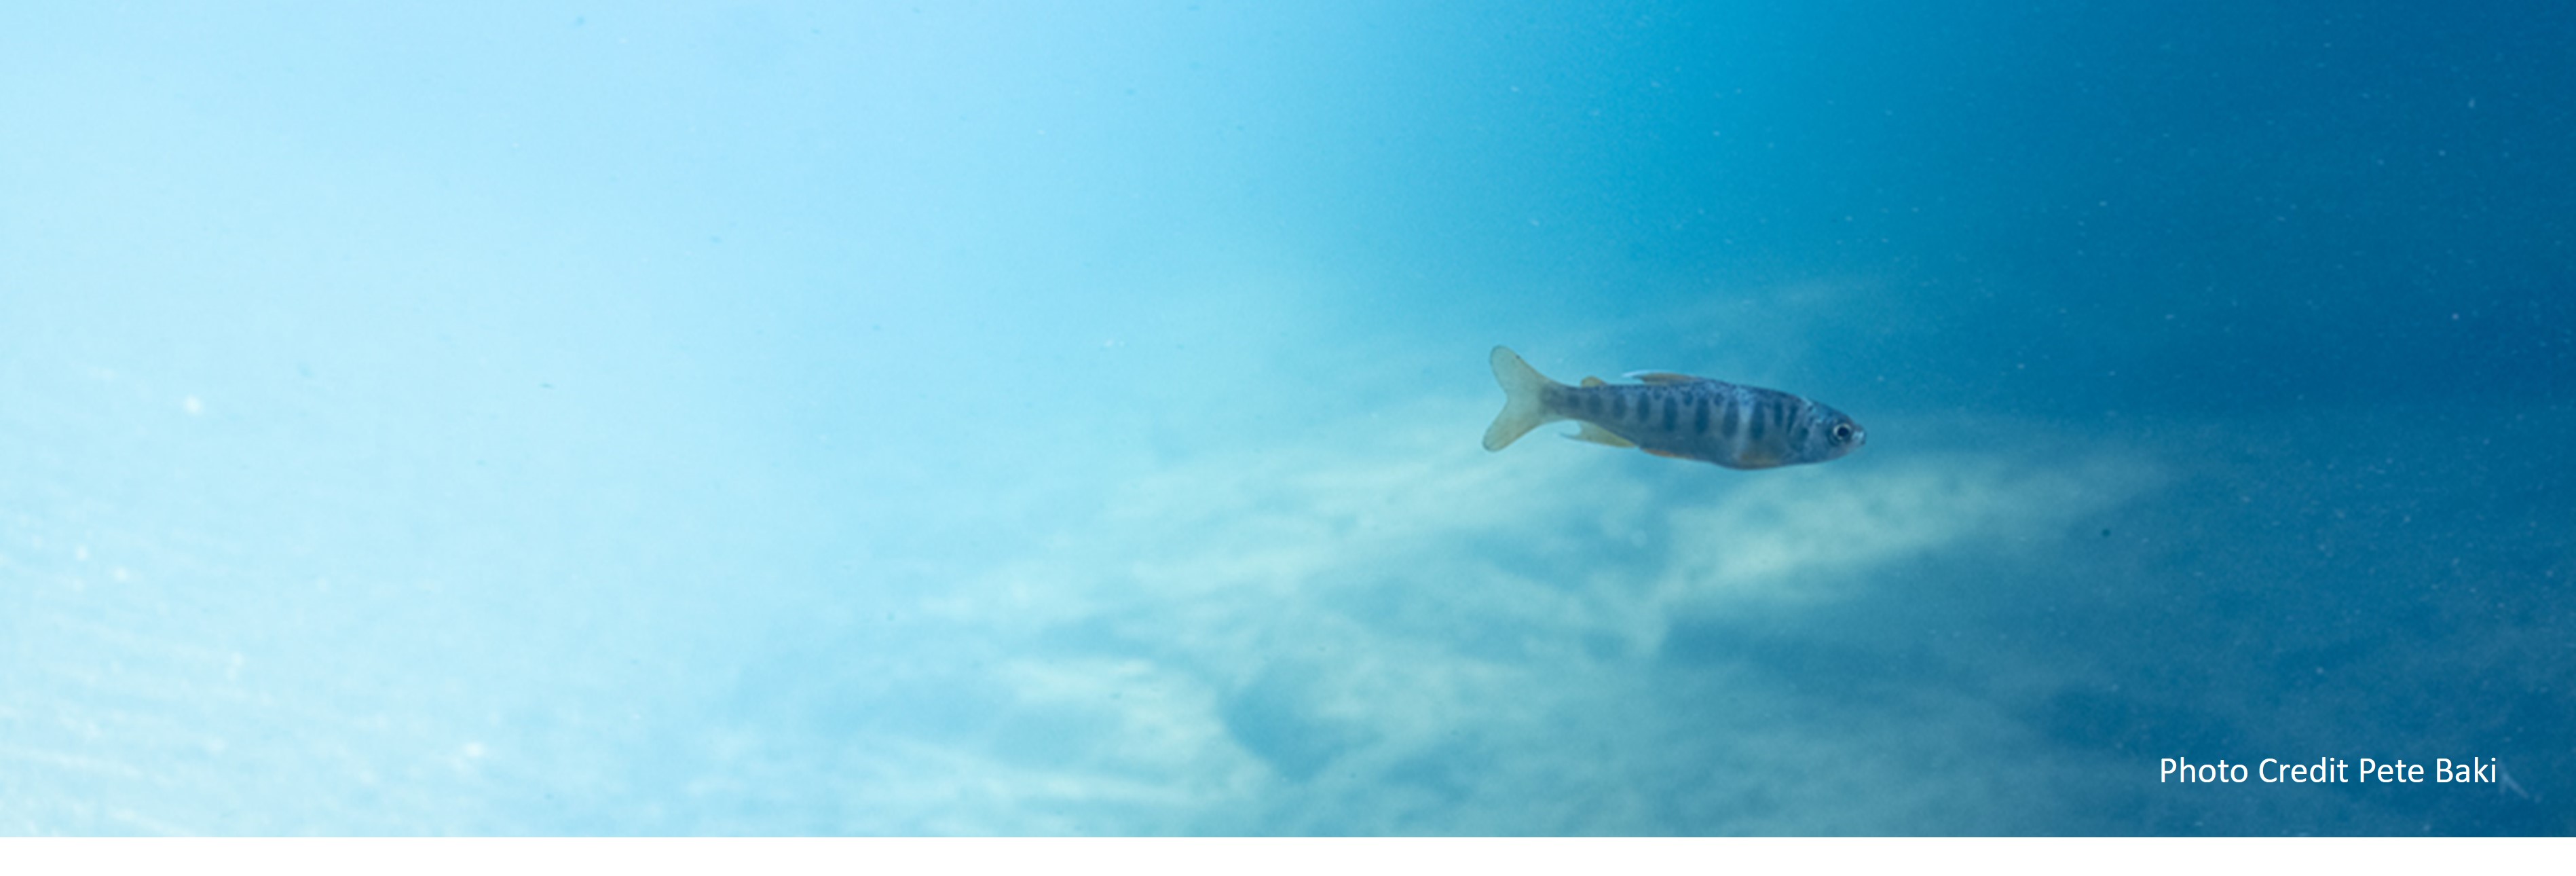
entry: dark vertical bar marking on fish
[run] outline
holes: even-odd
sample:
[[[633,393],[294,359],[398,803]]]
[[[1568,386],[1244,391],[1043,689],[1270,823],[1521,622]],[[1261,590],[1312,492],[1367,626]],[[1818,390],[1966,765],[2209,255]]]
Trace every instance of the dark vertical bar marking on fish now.
[[[1667,394],[1668,397],[1664,399],[1662,414],[1662,428],[1667,432],[1675,431],[1681,403],[1683,399],[1676,395]]]
[[[1779,406],[1765,404],[1750,419],[1748,441],[1753,442],[1763,441],[1770,433],[1772,415]]]
[[[1694,393],[1692,398],[1693,404],[1694,433],[1703,436],[1707,434],[1709,426],[1709,400],[1704,393]]]
[[[1612,416],[1617,419],[1625,419],[1629,417],[1630,401],[1627,394],[1623,392],[1614,396],[1614,404]]]

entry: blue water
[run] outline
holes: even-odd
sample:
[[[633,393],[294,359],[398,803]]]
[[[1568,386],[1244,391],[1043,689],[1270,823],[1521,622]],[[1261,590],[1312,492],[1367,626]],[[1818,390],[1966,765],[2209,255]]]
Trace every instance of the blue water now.
[[[1153,3],[744,6],[13,5],[0,23],[0,833],[67,834],[2576,834],[2576,164],[2576,14],[2563,4]],[[1745,473],[1536,435],[1495,455],[1477,445],[1502,398],[1485,365],[1500,343],[1558,379],[1665,368],[1809,394],[1859,418],[1871,445],[1829,464]],[[2309,784],[2160,782],[2160,762],[2496,761],[2499,782]]]

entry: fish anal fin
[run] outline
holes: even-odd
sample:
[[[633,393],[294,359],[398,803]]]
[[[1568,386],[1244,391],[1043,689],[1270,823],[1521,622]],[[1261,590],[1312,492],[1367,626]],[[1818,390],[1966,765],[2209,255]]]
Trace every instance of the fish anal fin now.
[[[1634,443],[1588,421],[1580,423],[1580,429],[1577,433],[1566,435],[1568,439],[1623,448],[1634,447]]]
[[[1668,384],[1698,382],[1707,379],[1696,376],[1664,371],[1639,371],[1628,373],[1622,376],[1648,384]]]
[[[1655,456],[1672,459],[1687,460],[1693,458],[1683,454],[1671,451],[1647,448],[1644,452]]]

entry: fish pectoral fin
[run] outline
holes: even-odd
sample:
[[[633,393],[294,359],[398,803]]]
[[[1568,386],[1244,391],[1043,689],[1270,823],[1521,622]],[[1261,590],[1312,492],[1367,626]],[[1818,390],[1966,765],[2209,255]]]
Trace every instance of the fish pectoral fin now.
[[[1569,439],[1623,448],[1636,447],[1634,443],[1590,422],[1581,422],[1579,432],[1564,436]]]
[[[1597,387],[1607,385],[1605,381],[1596,376],[1587,376],[1581,380],[1580,385],[1585,388]]]
[[[1700,377],[1672,372],[1660,371],[1638,371],[1625,374],[1626,378],[1650,384],[1668,384],[1698,382],[1707,379]]]

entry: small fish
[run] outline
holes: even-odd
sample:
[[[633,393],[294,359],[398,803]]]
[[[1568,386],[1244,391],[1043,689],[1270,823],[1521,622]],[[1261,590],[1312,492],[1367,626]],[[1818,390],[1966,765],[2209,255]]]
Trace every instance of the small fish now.
[[[1867,434],[1857,422],[1829,406],[1787,393],[1668,372],[1640,372],[1626,375],[1642,383],[1613,385],[1589,376],[1577,387],[1548,380],[1508,348],[1499,346],[1491,351],[1491,368],[1507,396],[1506,406],[1487,430],[1483,443],[1487,451],[1499,451],[1539,425],[1560,420],[1580,421],[1582,430],[1568,438],[1619,447],[1636,447],[1656,456],[1704,461],[1735,469],[1759,469],[1830,461],[1849,454],[1865,444]]]

